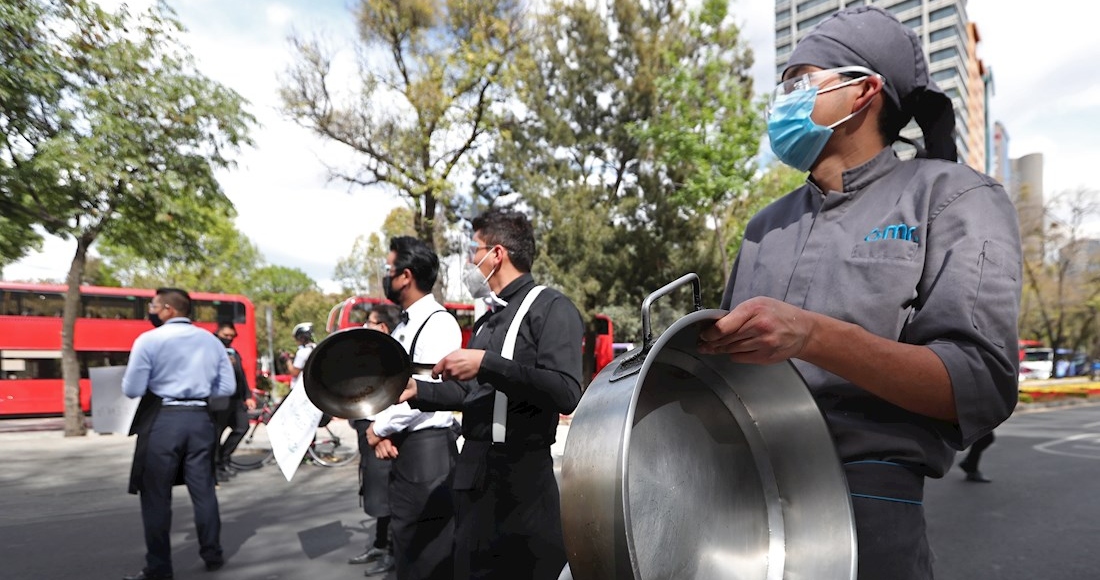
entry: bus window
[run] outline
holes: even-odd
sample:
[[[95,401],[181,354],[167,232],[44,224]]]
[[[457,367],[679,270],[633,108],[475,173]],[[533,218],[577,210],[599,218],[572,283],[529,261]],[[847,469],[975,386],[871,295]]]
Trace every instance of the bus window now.
[[[19,315],[20,311],[19,300],[20,292],[10,291],[2,291],[0,294],[0,314],[4,315],[15,316]]]
[[[80,368],[80,374],[81,378],[89,378],[89,368],[116,366],[125,366],[128,361],[129,353],[125,352],[93,351],[78,353]]]
[[[347,323],[352,327],[363,326],[368,320],[373,304],[368,302],[357,302],[352,307],[348,313]]]
[[[61,317],[64,307],[64,299],[61,294],[49,293],[30,292],[25,293],[21,296],[19,316]]]
[[[82,299],[84,311],[84,317],[91,318],[130,320],[146,318],[145,311],[140,309],[142,301],[134,296],[83,295]]]
[[[244,305],[237,302],[229,301],[211,301],[195,300],[192,304],[191,320],[198,322],[208,322],[213,323],[230,322],[237,324],[246,322]]]
[[[5,376],[10,378],[31,379],[62,379],[61,362],[61,351],[0,350],[0,359]]]

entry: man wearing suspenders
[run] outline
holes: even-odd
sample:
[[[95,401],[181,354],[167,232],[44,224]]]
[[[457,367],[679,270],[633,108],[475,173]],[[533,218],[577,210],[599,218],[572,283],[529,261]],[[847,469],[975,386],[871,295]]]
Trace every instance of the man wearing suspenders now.
[[[366,570],[366,575],[382,574],[396,565],[398,580],[451,579],[453,569],[451,556],[454,526],[454,511],[451,498],[450,479],[457,455],[458,424],[451,411],[421,412],[399,402],[370,418],[374,421],[366,430],[367,439],[378,459],[393,459],[388,490],[393,556],[384,555],[378,565]],[[403,235],[391,240],[383,286],[387,298],[404,309],[403,317],[390,334],[407,350],[414,365],[433,365],[445,355],[461,347],[461,332],[456,320],[430,293],[439,272],[439,258],[423,241]]]
[[[577,309],[563,293],[536,284],[529,271],[536,251],[533,230],[523,214],[494,210],[473,220],[474,232],[466,281],[474,297],[490,302],[494,309],[478,320],[468,347],[445,356],[432,371],[442,382],[411,380],[401,399],[422,410],[462,409],[465,442],[454,475],[456,527],[455,536],[455,579],[556,579],[566,563],[561,524],[559,493],[549,447],[554,443],[560,414],[572,413],[580,398],[583,322]]]

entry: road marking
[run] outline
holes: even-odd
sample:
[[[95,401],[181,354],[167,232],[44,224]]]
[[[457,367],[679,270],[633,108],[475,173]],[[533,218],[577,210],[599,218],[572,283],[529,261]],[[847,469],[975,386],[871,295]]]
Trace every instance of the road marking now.
[[[1057,455],[1076,457],[1096,460],[1100,460],[1100,434],[1094,433],[1082,433],[1051,441],[1033,446],[1036,451]],[[1068,451],[1056,448],[1060,446],[1075,449],[1085,449],[1090,451],[1088,453]]]

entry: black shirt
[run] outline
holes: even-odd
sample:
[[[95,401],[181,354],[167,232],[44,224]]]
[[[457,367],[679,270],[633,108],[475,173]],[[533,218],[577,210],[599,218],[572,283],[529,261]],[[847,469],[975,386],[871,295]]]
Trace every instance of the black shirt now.
[[[533,302],[520,327],[512,361],[500,355],[508,329],[525,296],[536,284],[531,274],[524,274],[505,287],[499,295],[509,305],[485,315],[478,320],[468,348],[486,350],[477,378],[470,381],[418,382],[418,396],[408,402],[421,410],[463,410],[463,436],[470,441],[491,441],[492,418],[496,391],[502,391],[508,398],[505,441],[507,445],[527,448],[548,447],[554,442],[560,414],[569,414],[577,407],[581,392],[583,323],[579,311],[565,295],[547,287]]]

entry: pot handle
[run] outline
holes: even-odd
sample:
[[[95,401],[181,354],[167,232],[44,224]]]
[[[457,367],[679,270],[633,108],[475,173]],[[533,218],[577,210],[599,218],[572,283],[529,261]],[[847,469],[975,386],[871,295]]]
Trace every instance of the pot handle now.
[[[690,282],[693,288],[694,312],[702,309],[700,280],[696,273],[688,273],[683,276],[652,293],[644,300],[641,307],[643,341],[643,348],[640,354],[643,358],[652,347],[653,341],[650,318],[650,307],[655,300]]]

